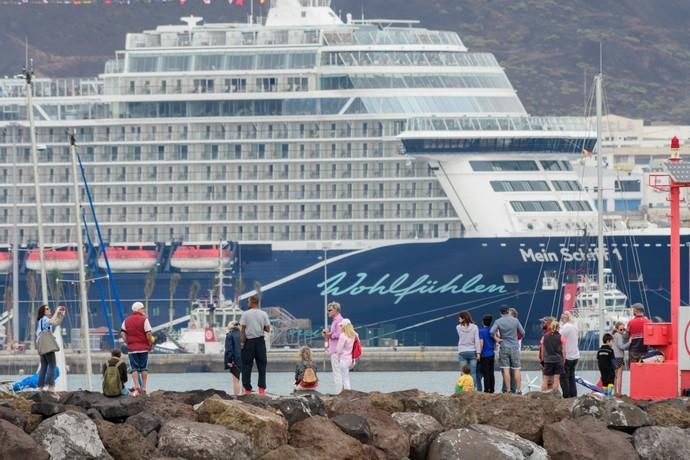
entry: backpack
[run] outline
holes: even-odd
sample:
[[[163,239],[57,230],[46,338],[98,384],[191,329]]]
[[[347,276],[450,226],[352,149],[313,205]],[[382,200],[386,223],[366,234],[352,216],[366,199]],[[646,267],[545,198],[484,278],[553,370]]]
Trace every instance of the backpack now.
[[[108,363],[105,373],[104,372],[102,387],[104,395],[110,397],[115,397],[120,395],[122,391],[123,386],[118,367],[120,365],[109,365]]]
[[[318,381],[314,370],[313,367],[306,367],[301,381],[305,384],[314,384]]]
[[[357,360],[361,357],[362,353],[362,349],[361,344],[359,337],[355,337],[355,338],[352,350],[352,357],[353,361]]]

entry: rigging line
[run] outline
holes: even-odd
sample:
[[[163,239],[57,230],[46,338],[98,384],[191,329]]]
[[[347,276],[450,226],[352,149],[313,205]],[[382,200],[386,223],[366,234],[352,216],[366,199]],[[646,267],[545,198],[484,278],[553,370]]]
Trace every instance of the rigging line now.
[[[544,267],[545,261],[542,261],[534,287],[529,305],[527,314],[525,318],[525,324],[529,323],[529,320],[533,306],[537,291],[538,285],[541,279]],[[549,246],[551,238],[550,235],[547,240],[547,247]]]
[[[475,303],[475,299],[466,301],[437,308],[420,312],[404,315],[381,321],[374,322],[362,325],[359,327],[369,327],[387,323],[395,321],[423,315],[453,308],[460,307],[469,304]],[[481,300],[490,299],[497,299],[499,300],[505,297],[509,298],[513,295],[510,293],[503,293],[499,295],[486,297]]]

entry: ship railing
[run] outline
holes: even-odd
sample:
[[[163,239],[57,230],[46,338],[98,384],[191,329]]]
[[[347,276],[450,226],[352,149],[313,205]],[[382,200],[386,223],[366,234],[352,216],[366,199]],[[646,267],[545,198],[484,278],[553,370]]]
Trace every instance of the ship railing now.
[[[587,124],[585,118],[581,117],[538,117],[517,116],[513,117],[453,118],[415,118],[409,121],[407,131],[480,131],[484,130],[499,131],[521,131],[525,130],[532,131],[587,131]]]

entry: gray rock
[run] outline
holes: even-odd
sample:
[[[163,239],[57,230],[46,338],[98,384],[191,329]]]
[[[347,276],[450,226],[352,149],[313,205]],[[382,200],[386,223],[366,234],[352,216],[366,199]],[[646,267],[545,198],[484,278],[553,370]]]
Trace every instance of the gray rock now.
[[[87,410],[93,406],[93,405],[110,399],[99,392],[85,391],[75,391],[73,392],[67,392],[62,395],[59,402],[64,405],[71,405],[80,407]]]
[[[676,427],[654,427],[642,427],[635,431],[633,435],[633,441],[636,450],[642,460],[690,460],[690,433],[686,430]]]
[[[61,403],[60,399],[58,395],[54,393],[45,391],[35,391],[33,392],[26,392],[22,394],[24,398],[34,402],[43,403]]]
[[[518,436],[513,433],[486,425],[473,425],[469,428],[462,428],[444,432],[438,435],[431,444],[428,451],[427,460],[467,459],[478,460],[548,460],[549,457],[545,449],[532,442]]]
[[[544,446],[553,460],[635,460],[640,459],[632,445],[630,435],[621,431],[609,429],[603,421],[590,417],[581,417],[576,419],[566,419],[559,422],[545,426],[544,431]]]
[[[0,458],[5,459],[18,459],[47,460],[51,459],[48,452],[37,444],[32,437],[24,432],[23,429],[5,420],[0,420],[0,446],[3,446],[0,450]]]
[[[171,456],[178,456],[190,460],[224,460],[230,458],[238,460],[250,460],[252,456],[252,449],[249,437],[245,434],[229,430],[221,426],[180,419],[173,419],[166,422],[161,428],[158,443],[158,450],[160,454]]]
[[[326,416],[326,410],[322,400],[316,394],[303,394],[303,395],[292,397],[285,397],[269,401],[268,406],[279,410],[283,415],[287,421],[289,426],[306,418],[318,415],[321,416]]]
[[[426,459],[428,448],[430,444],[439,433],[443,432],[443,428],[439,422],[431,416],[424,414],[412,412],[395,412],[391,414],[394,419],[410,437],[410,458],[414,460],[422,460]]]
[[[4,406],[0,406],[0,419],[5,420],[22,429],[24,429],[27,420],[27,416],[23,413],[11,407]]]
[[[108,398],[93,404],[91,408],[98,410],[105,420],[117,422],[121,422],[130,417],[137,414],[143,410],[144,406],[144,402],[142,398],[133,398],[126,396],[122,396],[115,398]]]
[[[149,444],[153,446],[153,447],[157,447],[158,445],[158,432],[154,431],[151,431],[145,438]]]
[[[66,411],[43,421],[32,433],[31,437],[49,452],[53,460],[87,460],[113,460],[106,450],[99,436],[96,425],[87,415],[72,411]]]
[[[137,414],[128,418],[126,423],[131,425],[135,428],[144,436],[148,436],[152,432],[158,432],[162,424],[161,418],[153,414],[146,412],[141,412]]]
[[[93,420],[95,421],[99,420],[103,420],[103,416],[101,414],[97,409],[93,408],[89,408],[86,412],[87,416]]]
[[[345,433],[361,442],[365,444],[370,442],[371,436],[371,430],[366,418],[352,414],[343,414],[332,418],[333,423]]]
[[[31,407],[31,414],[41,415],[45,417],[52,417],[52,416],[65,411],[65,407],[60,404],[52,402],[34,402]]]
[[[583,416],[592,416],[605,422],[609,428],[617,429],[628,432],[632,432],[640,427],[654,425],[654,418],[635,405],[613,398],[600,398],[589,394],[585,394],[577,398],[574,402],[571,408],[571,415],[576,418]]]

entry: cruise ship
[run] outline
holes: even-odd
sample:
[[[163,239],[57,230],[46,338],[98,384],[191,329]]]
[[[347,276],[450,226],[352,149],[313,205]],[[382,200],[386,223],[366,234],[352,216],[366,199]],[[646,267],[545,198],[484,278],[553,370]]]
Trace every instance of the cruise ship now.
[[[153,325],[186,315],[197,297],[216,299],[219,267],[226,287],[222,297],[241,298],[260,287],[263,305],[280,306],[296,317],[310,319],[315,331],[323,327],[325,301],[337,301],[371,344],[453,345],[458,311],[469,310],[477,321],[504,305],[515,306],[527,328],[526,342],[538,341],[538,318],[559,313],[564,307],[563,287],[569,277],[596,273],[596,205],[573,164],[595,149],[595,130],[585,117],[537,117],[529,115],[493,54],[469,52],[456,33],[425,29],[415,21],[342,18],[332,11],[329,0],[273,0],[266,18],[242,23],[210,23],[192,15],[178,24],[127,35],[125,45],[95,78],[67,80],[35,78],[32,83],[44,231],[52,301],[70,304],[67,329],[77,328],[75,222],[67,131],[75,135],[122,305],[145,299]],[[16,77],[0,80],[0,268],[1,288],[10,286],[12,234],[16,224],[19,245],[21,334],[28,339],[32,323],[26,321],[37,304],[37,228],[25,81]],[[654,315],[668,316],[668,231],[653,227],[631,230],[617,216],[607,216],[606,256],[611,278],[628,303],[642,300]],[[89,290],[91,324],[119,323],[109,287]],[[90,279],[103,278],[103,256],[90,243]],[[96,242],[93,221],[88,222],[88,236]]]

